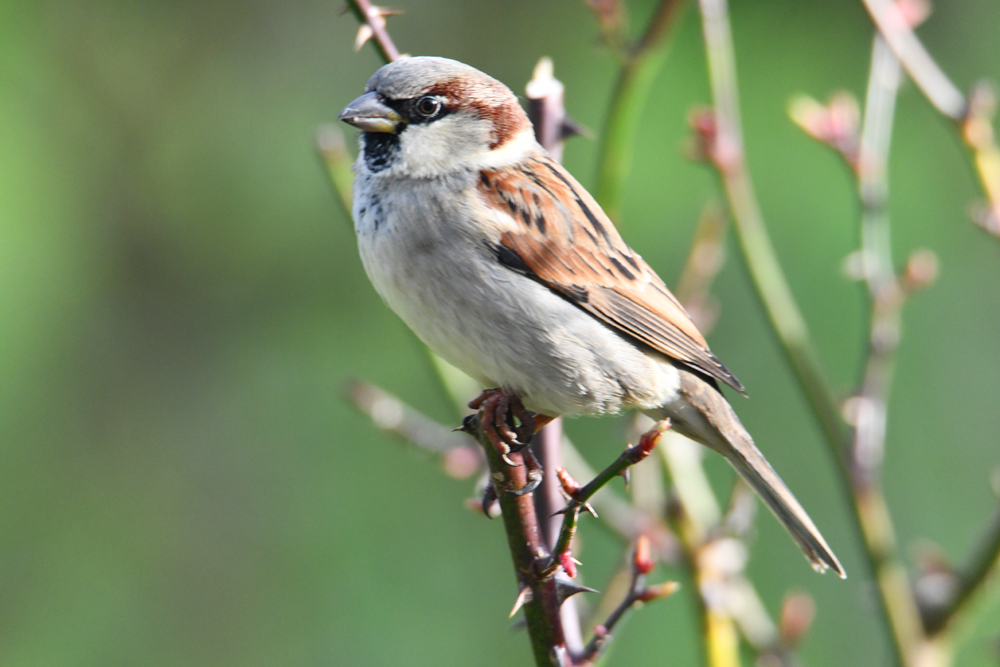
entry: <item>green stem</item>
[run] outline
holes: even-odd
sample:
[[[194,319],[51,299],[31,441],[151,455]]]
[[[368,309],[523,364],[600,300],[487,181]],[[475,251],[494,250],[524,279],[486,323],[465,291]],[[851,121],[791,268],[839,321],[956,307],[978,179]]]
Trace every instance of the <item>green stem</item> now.
[[[325,167],[332,186],[339,202],[350,219],[352,215],[352,194],[353,174],[351,169],[353,161],[348,149],[342,132],[336,126],[326,125],[320,128],[317,134],[317,149]]]
[[[768,235],[744,159],[741,124],[739,116],[734,54],[726,0],[700,0],[715,110],[713,133],[706,151],[721,177],[733,217],[742,255],[756,293],[767,314],[769,322],[822,429],[828,446],[839,467],[842,490],[851,502],[856,529],[861,536],[870,569],[880,586],[880,609],[892,642],[894,664],[907,664],[907,637],[912,634],[904,629],[909,613],[895,613],[906,610],[909,594],[905,572],[889,551],[873,548],[872,535],[891,536],[891,524],[882,497],[877,494],[855,494],[852,471],[844,454],[852,439],[850,431],[840,417],[837,402],[831,393],[817,353],[811,342],[807,325],[795,302]]]
[[[601,135],[596,185],[594,189],[594,196],[612,220],[619,220],[622,189],[630,171],[636,136],[639,128],[639,118],[653,83],[666,59],[669,44],[665,38],[678,13],[683,0],[662,0],[655,13],[640,43],[627,55],[621,68]]]

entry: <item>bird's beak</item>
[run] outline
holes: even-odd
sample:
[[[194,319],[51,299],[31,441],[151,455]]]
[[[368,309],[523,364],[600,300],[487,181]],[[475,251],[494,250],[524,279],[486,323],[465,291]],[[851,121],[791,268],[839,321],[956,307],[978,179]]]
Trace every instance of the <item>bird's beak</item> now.
[[[338,119],[368,132],[395,133],[403,121],[402,117],[389,107],[379,101],[376,92],[372,91],[365,94],[353,101],[339,114]]]

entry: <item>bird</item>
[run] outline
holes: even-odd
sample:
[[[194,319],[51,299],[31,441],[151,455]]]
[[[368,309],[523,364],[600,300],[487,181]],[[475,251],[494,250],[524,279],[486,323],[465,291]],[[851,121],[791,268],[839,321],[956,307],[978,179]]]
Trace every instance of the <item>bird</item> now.
[[[589,192],[536,142],[531,123],[509,87],[469,65],[448,58],[406,57],[381,67],[368,81],[364,93],[345,108],[337,118],[360,129],[360,151],[354,166],[353,216],[360,257],[370,281],[385,303],[436,353],[486,387],[520,399],[526,408],[544,417],[612,414],[634,409],[657,419],[669,418],[673,429],[723,455],[781,522],[817,572],[830,569],[845,578],[844,569],[804,509],[764,457],[722,393],[720,382],[745,395],[743,384],[711,351],[695,323],[653,269],[631,248]]]

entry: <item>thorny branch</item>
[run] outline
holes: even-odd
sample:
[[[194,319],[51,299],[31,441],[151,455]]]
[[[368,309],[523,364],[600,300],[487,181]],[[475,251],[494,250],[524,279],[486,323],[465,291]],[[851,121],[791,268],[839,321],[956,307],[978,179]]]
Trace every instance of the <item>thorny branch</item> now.
[[[490,474],[490,482],[499,503],[520,592],[513,613],[523,607],[536,664],[543,667],[552,665],[562,667],[569,662],[560,615],[561,604],[572,584],[561,580],[550,567],[551,560],[547,546],[544,542],[532,494],[524,491],[531,483],[528,477],[530,451],[526,449],[508,455],[514,466],[507,465],[488,437],[482,425],[483,412],[467,418],[463,428],[479,441],[486,453]]]
[[[355,16],[361,25],[359,29],[355,44],[355,50],[359,50],[367,41],[372,40],[386,64],[397,60],[402,56],[387,32],[385,18],[391,15],[398,14],[397,10],[387,9],[373,5],[369,0],[348,0],[348,8]]]
[[[562,530],[554,551],[550,552],[543,540],[538,516],[530,492],[523,492],[530,487],[531,454],[528,450],[508,454],[514,466],[507,464],[491,442],[481,424],[484,419],[490,419],[483,408],[478,415],[466,419],[464,429],[478,439],[486,452],[490,468],[491,485],[499,502],[519,583],[519,593],[512,614],[523,607],[537,665],[580,666],[590,665],[603,641],[599,645],[592,642],[582,653],[570,651],[566,643],[559,609],[564,600],[574,594],[588,589],[560,576],[561,571],[573,578],[577,573],[569,551],[580,510],[597,491],[632,465],[647,457],[654,448],[666,426],[662,425],[642,438],[639,444],[628,448],[608,467],[582,488],[561,468],[559,477],[569,498]],[[628,606],[638,601],[648,601],[672,592],[661,587],[639,590]],[[651,564],[643,575],[653,568]]]
[[[679,589],[679,583],[672,581],[666,581],[656,585],[646,586],[645,579],[655,566],[656,562],[651,556],[648,538],[640,537],[635,544],[633,550],[629,585],[623,600],[612,610],[604,622],[594,627],[594,635],[584,650],[579,664],[590,664],[598,658],[606,647],[616,626],[629,610],[638,603],[643,603],[670,596]]]
[[[571,543],[576,531],[577,523],[581,510],[586,509],[596,517],[596,513],[588,503],[594,494],[614,478],[625,474],[628,468],[646,458],[669,427],[669,421],[665,420],[656,424],[651,430],[644,434],[637,445],[628,447],[614,462],[597,475],[586,485],[582,487],[562,468],[558,468],[557,475],[563,491],[568,499],[568,504],[558,513],[565,515],[553,553],[553,566],[561,565],[571,577],[575,577],[576,571],[570,552]]]

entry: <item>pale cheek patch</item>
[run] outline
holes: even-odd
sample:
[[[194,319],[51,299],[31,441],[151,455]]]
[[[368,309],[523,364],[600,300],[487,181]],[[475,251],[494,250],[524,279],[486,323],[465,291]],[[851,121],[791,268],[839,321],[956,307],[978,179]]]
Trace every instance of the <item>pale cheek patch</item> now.
[[[468,169],[475,161],[479,153],[483,151],[488,133],[482,122],[457,115],[424,125],[410,125],[400,136],[401,142],[400,171],[410,177],[421,178],[438,176],[452,171]]]

